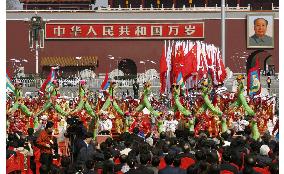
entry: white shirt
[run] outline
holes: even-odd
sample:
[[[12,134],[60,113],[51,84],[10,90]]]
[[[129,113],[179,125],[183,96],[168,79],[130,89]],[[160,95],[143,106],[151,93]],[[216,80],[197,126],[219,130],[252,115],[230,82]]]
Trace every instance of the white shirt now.
[[[105,119],[107,120],[100,120],[99,123],[99,130],[102,131],[110,131],[112,128],[112,121],[109,119]]]
[[[125,148],[124,150],[120,151],[120,154],[122,155],[125,154],[123,155],[128,155],[128,153],[133,149],[129,148]]]
[[[237,131],[235,132],[244,131],[246,125],[247,127],[249,124],[249,122],[245,120],[236,120],[238,121],[234,122],[233,121],[234,129]]]
[[[159,130],[157,131],[161,132],[165,132],[166,131],[165,126],[165,122],[163,121],[159,127]]]
[[[170,131],[175,132],[176,128],[178,124],[178,121],[176,120],[172,120],[168,121],[170,120],[165,120],[164,125],[165,130],[166,132]]]

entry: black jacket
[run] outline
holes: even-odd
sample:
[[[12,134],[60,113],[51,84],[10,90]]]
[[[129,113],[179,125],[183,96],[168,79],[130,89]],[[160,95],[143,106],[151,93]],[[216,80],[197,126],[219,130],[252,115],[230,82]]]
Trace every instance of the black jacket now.
[[[234,166],[229,163],[225,162],[221,164],[220,167],[220,171],[225,171],[226,170],[231,172],[235,174],[238,174],[238,169]]]
[[[141,166],[136,169],[136,174],[154,174],[154,171],[150,169],[145,166]]]
[[[267,156],[259,155],[258,154],[256,158],[257,164],[257,166],[261,167],[265,167],[269,166],[272,162],[272,159]]]
[[[84,164],[86,163],[86,161],[90,160],[94,160],[93,159],[95,152],[94,146],[90,144],[87,147],[86,142],[85,144],[80,150],[77,157],[77,163]]]
[[[164,169],[159,170],[158,174],[180,174],[175,172],[178,172],[175,168],[167,165]]]

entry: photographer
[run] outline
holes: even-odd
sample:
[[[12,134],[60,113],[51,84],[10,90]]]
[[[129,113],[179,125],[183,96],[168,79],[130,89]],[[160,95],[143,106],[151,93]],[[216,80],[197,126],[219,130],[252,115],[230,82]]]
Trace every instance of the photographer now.
[[[79,152],[79,151],[83,145],[84,136],[85,136],[87,132],[85,127],[84,126],[82,121],[80,121],[78,117],[75,116],[67,118],[67,130],[65,135],[64,136],[68,138],[69,138],[70,143],[70,147],[69,147],[72,154],[71,155],[71,162],[76,161],[77,156]]]

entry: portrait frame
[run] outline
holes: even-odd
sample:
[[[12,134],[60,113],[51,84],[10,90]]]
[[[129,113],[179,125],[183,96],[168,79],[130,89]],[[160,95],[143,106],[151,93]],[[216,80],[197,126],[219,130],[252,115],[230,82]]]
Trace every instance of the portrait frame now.
[[[247,48],[274,48],[274,14],[247,14]],[[263,44],[259,44],[259,46],[256,41],[255,43],[256,37],[254,29],[254,20],[258,18],[263,18],[268,21],[267,29],[265,34],[266,36],[267,37],[261,40],[265,42]],[[265,44],[266,40],[267,42],[267,44]]]

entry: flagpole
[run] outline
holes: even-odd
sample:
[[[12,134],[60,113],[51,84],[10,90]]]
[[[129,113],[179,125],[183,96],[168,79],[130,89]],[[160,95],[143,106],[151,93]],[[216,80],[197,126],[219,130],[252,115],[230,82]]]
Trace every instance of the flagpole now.
[[[225,0],[221,0],[221,41],[222,53],[222,57],[224,65],[225,65],[225,48],[226,50],[225,45],[225,38],[226,40],[225,31]]]
[[[39,66],[38,61],[39,63],[38,58],[39,60],[39,56],[38,52],[39,54],[38,50],[39,44],[38,45],[38,40],[36,40],[35,51],[36,55],[35,53],[36,63],[36,73],[38,76],[39,70]]]

